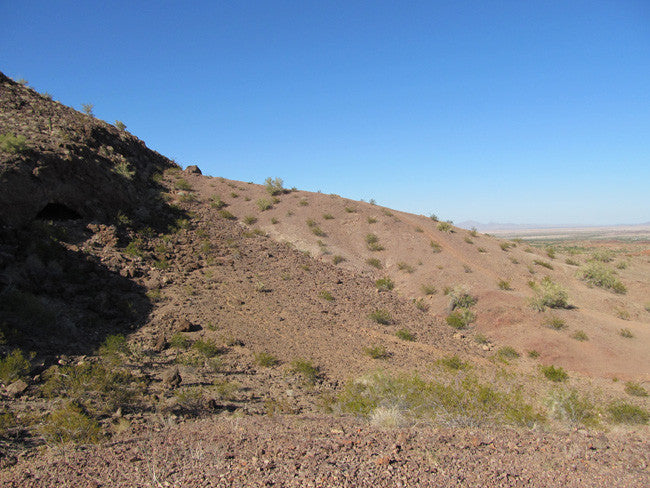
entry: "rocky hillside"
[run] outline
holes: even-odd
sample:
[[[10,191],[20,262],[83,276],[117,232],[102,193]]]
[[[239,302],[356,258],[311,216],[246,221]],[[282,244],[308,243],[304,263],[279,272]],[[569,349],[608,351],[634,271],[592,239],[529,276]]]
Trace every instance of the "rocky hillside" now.
[[[447,223],[329,195],[285,189],[278,179],[259,185],[205,176],[195,167],[182,169],[123,130],[66,107],[1,75],[0,156],[0,480],[8,486],[260,486],[386,486],[440,483],[459,485],[487,480],[493,486],[609,486],[618,479],[628,486],[646,486],[649,480],[647,365],[641,359],[647,351],[647,257],[630,253],[615,255],[626,293],[592,287],[576,277],[576,270],[592,262],[590,255],[565,255],[460,230]],[[611,321],[613,303],[629,312],[623,326]],[[565,321],[563,326],[544,325],[547,318]],[[581,329],[590,340],[571,339]],[[615,333],[624,326],[632,338]]]

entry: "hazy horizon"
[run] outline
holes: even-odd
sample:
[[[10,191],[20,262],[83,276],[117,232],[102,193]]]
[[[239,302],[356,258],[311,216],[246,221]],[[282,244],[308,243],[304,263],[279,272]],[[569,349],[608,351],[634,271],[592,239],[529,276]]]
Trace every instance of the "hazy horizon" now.
[[[444,2],[374,3],[289,1],[220,3],[200,1],[190,3],[158,2],[153,6],[117,1],[101,5],[36,1],[27,3],[10,0],[1,3],[0,71],[78,109],[85,103],[93,103],[95,116],[112,123],[117,119],[152,148],[184,165],[196,164],[207,174],[260,183],[268,176],[283,178],[287,186],[365,200],[417,214],[435,213],[442,220],[565,225],[639,224],[649,222],[650,135],[650,4],[644,1],[500,2]]]

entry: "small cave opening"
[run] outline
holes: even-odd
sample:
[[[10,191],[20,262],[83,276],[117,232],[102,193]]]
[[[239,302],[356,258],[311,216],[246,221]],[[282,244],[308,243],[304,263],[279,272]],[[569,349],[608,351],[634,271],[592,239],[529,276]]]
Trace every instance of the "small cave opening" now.
[[[81,215],[77,212],[69,207],[63,204],[55,202],[50,202],[36,215],[36,219],[43,220],[61,221],[82,219]]]

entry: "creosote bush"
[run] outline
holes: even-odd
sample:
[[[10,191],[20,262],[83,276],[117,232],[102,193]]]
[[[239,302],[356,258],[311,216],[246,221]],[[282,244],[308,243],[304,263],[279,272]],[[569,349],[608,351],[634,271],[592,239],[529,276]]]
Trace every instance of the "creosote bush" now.
[[[477,300],[478,300],[475,296],[471,295],[468,288],[464,286],[457,286],[452,289],[447,293],[450,298],[450,302],[448,308],[451,312],[457,308],[468,308],[476,304]]]
[[[26,138],[21,135],[14,135],[10,133],[7,133],[0,135],[0,151],[8,153],[13,154],[24,152],[27,148],[26,142]]]
[[[283,179],[276,177],[275,179],[268,177],[265,181],[265,186],[266,190],[270,195],[275,196],[280,194],[287,193],[283,186]]]
[[[402,328],[395,333],[396,337],[397,337],[402,340],[407,341],[415,341],[416,337],[408,330],[404,328]]]
[[[621,423],[631,425],[642,425],[647,424],[650,418],[650,414],[644,409],[635,405],[630,404],[624,401],[620,400],[611,403],[607,408],[607,412],[611,421],[614,423]]]
[[[29,360],[20,349],[15,349],[2,359],[0,361],[0,382],[7,385],[24,377],[29,373],[31,365]]]
[[[474,312],[468,308],[462,307],[457,308],[446,317],[447,324],[456,329],[460,330],[466,328],[470,324],[476,320],[476,316]]]
[[[565,370],[561,367],[557,367],[550,365],[545,367],[541,367],[541,370],[544,376],[549,380],[555,382],[562,382],[568,380],[568,375]]]
[[[536,310],[543,311],[547,308],[569,308],[568,299],[568,294],[564,288],[560,285],[551,280],[549,276],[543,278],[539,286],[536,286],[537,296],[531,299],[531,306]]]
[[[399,413],[402,425],[417,424],[439,425],[449,427],[475,427],[486,425],[505,424],[532,427],[544,421],[544,416],[524,401],[523,396],[520,391],[502,392],[468,374],[451,384],[424,380],[415,374],[393,376],[383,373],[373,373],[359,378],[348,383],[339,396],[336,407],[342,412],[356,414],[372,419],[383,409],[396,409]]]
[[[389,354],[386,349],[383,345],[375,345],[369,346],[364,348],[364,353],[368,356],[373,359],[385,359],[389,357]]]
[[[260,211],[265,211],[270,209],[273,207],[273,203],[270,201],[266,199],[261,199],[257,200],[256,204]]]
[[[295,374],[300,376],[308,384],[315,384],[318,379],[319,375],[319,368],[314,365],[312,361],[303,359],[294,359],[290,365],[290,371]]]
[[[368,258],[365,263],[375,268],[380,269],[382,268],[382,265],[381,261],[377,258]]]
[[[41,427],[40,431],[47,443],[58,444],[71,443],[79,443],[84,444],[98,442],[101,438],[101,431],[99,423],[94,419],[85,414],[80,407],[72,403],[68,403],[50,413]]]
[[[579,272],[579,278],[591,285],[596,286],[613,291],[615,293],[622,294],[626,293],[627,289],[615,275],[614,271],[611,270],[601,263],[596,261],[593,261],[586,264]]]
[[[596,408],[592,401],[585,395],[581,395],[576,389],[565,389],[557,388],[550,393],[546,400],[546,404],[552,416],[556,419],[566,421],[572,424],[579,425],[584,425],[588,427],[593,427],[598,425],[598,413]]]
[[[393,323],[393,320],[391,314],[387,310],[383,309],[377,309],[369,314],[369,318],[375,322],[379,324],[386,325]]]
[[[368,249],[372,251],[380,251],[384,250],[384,247],[379,244],[379,237],[372,233],[370,233],[366,235],[365,239],[367,246]]]
[[[267,352],[261,352],[254,355],[257,364],[263,367],[271,367],[279,364],[278,358],[271,354]]]

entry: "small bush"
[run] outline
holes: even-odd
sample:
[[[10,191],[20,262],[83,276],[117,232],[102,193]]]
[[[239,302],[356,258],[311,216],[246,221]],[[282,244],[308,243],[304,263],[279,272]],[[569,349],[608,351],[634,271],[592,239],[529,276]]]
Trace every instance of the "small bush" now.
[[[382,269],[382,265],[381,261],[377,258],[369,258],[366,260],[366,264],[378,269]]]
[[[571,337],[574,339],[580,341],[585,341],[589,340],[587,334],[583,331],[581,330],[577,330]]]
[[[433,253],[440,253],[442,250],[441,245],[436,242],[432,240],[430,242],[430,246],[432,249]]]
[[[556,255],[556,251],[554,248],[550,247],[546,249],[546,253],[549,258],[551,259],[555,259]]]
[[[69,402],[68,404],[50,413],[46,419],[40,430],[46,442],[56,444],[71,443],[81,443],[81,444],[98,442],[101,437],[101,431],[98,422],[88,416],[77,406]]]
[[[319,368],[312,363],[312,361],[303,359],[296,359],[291,362],[290,367],[290,371],[295,374],[301,376],[306,383],[311,384],[315,384],[318,379],[319,375]]]
[[[428,310],[429,309],[429,305],[421,298],[416,298],[418,299],[413,299],[413,301],[417,309],[424,312]]]
[[[366,235],[365,239],[368,249],[372,251],[380,251],[384,249],[384,247],[379,244],[379,237],[372,233],[370,233]]]
[[[401,271],[403,271],[409,273],[409,274],[414,272],[415,270],[415,268],[407,263],[405,262],[399,262],[397,265],[398,269]]]
[[[407,329],[403,328],[403,329],[398,330],[395,335],[400,339],[406,341],[415,341],[416,337],[409,331]]]
[[[15,349],[2,359],[0,361],[0,382],[7,385],[24,377],[29,373],[31,367],[29,359],[25,357],[20,349]]]
[[[345,209],[346,212],[349,213],[356,213],[356,209],[349,207],[346,206]]]
[[[423,284],[421,287],[422,292],[426,295],[432,295],[437,293],[437,290],[435,286],[426,284]]]
[[[499,280],[497,283],[499,289],[508,291],[512,289],[510,284],[509,281],[503,280]]]
[[[318,226],[314,226],[310,228],[313,234],[319,237],[325,237],[328,235]]]
[[[116,120],[114,124],[114,125],[118,130],[122,131],[126,130],[126,128],[127,126],[122,122],[118,120]]]
[[[123,177],[128,180],[131,180],[135,174],[135,170],[132,169],[128,162],[123,161],[116,164],[112,169],[113,172]]]
[[[475,313],[468,308],[461,307],[456,309],[447,316],[446,319],[447,324],[455,328],[460,330],[466,328],[470,324],[475,321],[476,317]]]
[[[609,415],[610,421],[614,423],[621,423],[631,425],[642,425],[647,424],[650,418],[650,414],[642,408],[619,400],[610,404],[607,408],[607,412]]]
[[[228,220],[235,220],[238,218],[237,217],[227,210],[223,209],[222,208],[219,212],[220,217],[225,219]]]
[[[190,342],[182,333],[178,332],[171,337],[170,342],[170,346],[177,349],[186,350],[191,346]]]
[[[89,116],[94,117],[93,108],[94,110],[94,104],[82,104],[82,110],[85,114]]]
[[[379,291],[389,291],[393,289],[394,287],[394,283],[391,279],[390,277],[385,277],[379,279],[375,281],[375,285]]]
[[[335,300],[334,296],[330,292],[326,290],[321,290],[323,291],[319,292],[319,297],[327,301],[333,301]]]
[[[543,325],[554,330],[561,330],[566,328],[566,321],[556,316],[552,315],[543,320]]]
[[[379,324],[385,325],[389,325],[393,323],[393,319],[391,315],[387,310],[383,309],[377,309],[369,314],[369,318],[375,322]]]
[[[253,216],[245,216],[243,220],[245,224],[250,225],[252,225],[256,223],[257,222],[257,218]]]
[[[270,209],[273,207],[273,203],[270,201],[266,199],[261,199],[257,200],[256,204],[260,211],[265,211]]]
[[[454,371],[465,370],[469,368],[469,364],[463,361],[456,355],[442,358],[436,362],[447,369]]]
[[[175,182],[175,187],[177,190],[186,191],[192,191],[192,187],[187,180],[186,180],[182,178]]]
[[[568,257],[565,261],[566,264],[569,265],[574,266],[578,266],[579,264],[578,262],[573,259],[569,258]]]
[[[446,222],[439,222],[437,226],[437,229],[442,232],[446,232],[448,233],[452,232],[452,226],[450,223]]]
[[[450,301],[448,309],[452,311],[457,308],[468,308],[476,304],[478,299],[474,296],[470,294],[467,288],[463,286],[458,286],[449,291],[448,296],[450,297]]]
[[[383,345],[376,345],[372,346],[364,347],[364,353],[373,359],[385,359],[389,357],[389,355],[386,349]]]
[[[498,349],[497,354],[498,359],[505,361],[512,359],[518,359],[520,356],[518,352],[511,346],[504,346]]]
[[[330,220],[334,219],[334,217],[333,215],[329,213],[326,213],[322,215],[322,216],[324,220]]]
[[[598,417],[596,409],[594,405],[586,396],[582,396],[574,389],[567,390],[561,389],[556,389],[549,394],[546,403],[553,417],[557,419],[567,421],[572,424],[581,424],[590,427],[598,424]]]
[[[634,338],[634,336],[631,330],[626,328],[623,328],[619,330],[619,335],[624,338]]]
[[[477,250],[478,252],[483,253],[487,253],[487,250],[486,249],[482,247],[478,247]]]
[[[469,244],[474,244],[474,242],[470,237],[466,236],[464,239],[464,243],[465,242]]]
[[[622,294],[626,293],[627,289],[615,275],[614,272],[599,262],[589,262],[579,271],[579,278],[591,285],[611,290],[615,293]]]
[[[543,374],[548,380],[555,382],[562,382],[568,380],[568,375],[565,370],[561,367],[556,367],[552,365],[540,368]]]
[[[501,250],[506,251],[508,251],[512,246],[512,244],[508,242],[501,242],[500,245]]]
[[[612,251],[608,250],[595,250],[589,259],[591,261],[595,261],[599,262],[606,263],[613,261],[614,255]]]
[[[109,335],[98,349],[99,356],[108,361],[115,363],[119,362],[119,357],[129,354],[129,349],[125,336],[120,334]]]
[[[200,339],[192,344],[192,348],[207,358],[211,358],[218,355],[221,351],[219,346],[213,341],[208,339],[204,340]]]
[[[532,262],[535,264],[544,267],[548,269],[552,270],[555,268],[549,263],[541,260],[537,260],[537,259]]]
[[[537,350],[529,350],[527,353],[528,357],[532,358],[533,359],[537,358],[541,355],[540,354]]]
[[[544,311],[547,307],[552,308],[569,308],[568,299],[568,294],[562,286],[552,281],[549,277],[545,277],[541,282],[539,287],[536,286],[537,296],[531,300],[531,306],[538,311]]]
[[[278,358],[271,354],[267,352],[262,352],[255,354],[255,361],[259,366],[266,367],[271,367],[279,364]]]
[[[474,338],[474,341],[478,344],[484,345],[489,343],[489,341],[487,337],[482,334],[478,333]]]
[[[373,224],[377,222],[377,219],[373,217],[368,217],[367,220],[368,224]]]
[[[275,179],[268,177],[265,181],[265,186],[266,190],[270,195],[275,196],[286,192],[283,186],[283,179],[275,177]]]
[[[633,382],[626,382],[624,390],[627,394],[634,396],[643,397],[648,397],[648,392],[640,384]]]
[[[338,264],[342,262],[346,261],[346,258],[340,255],[334,255],[332,259],[333,264]]]

